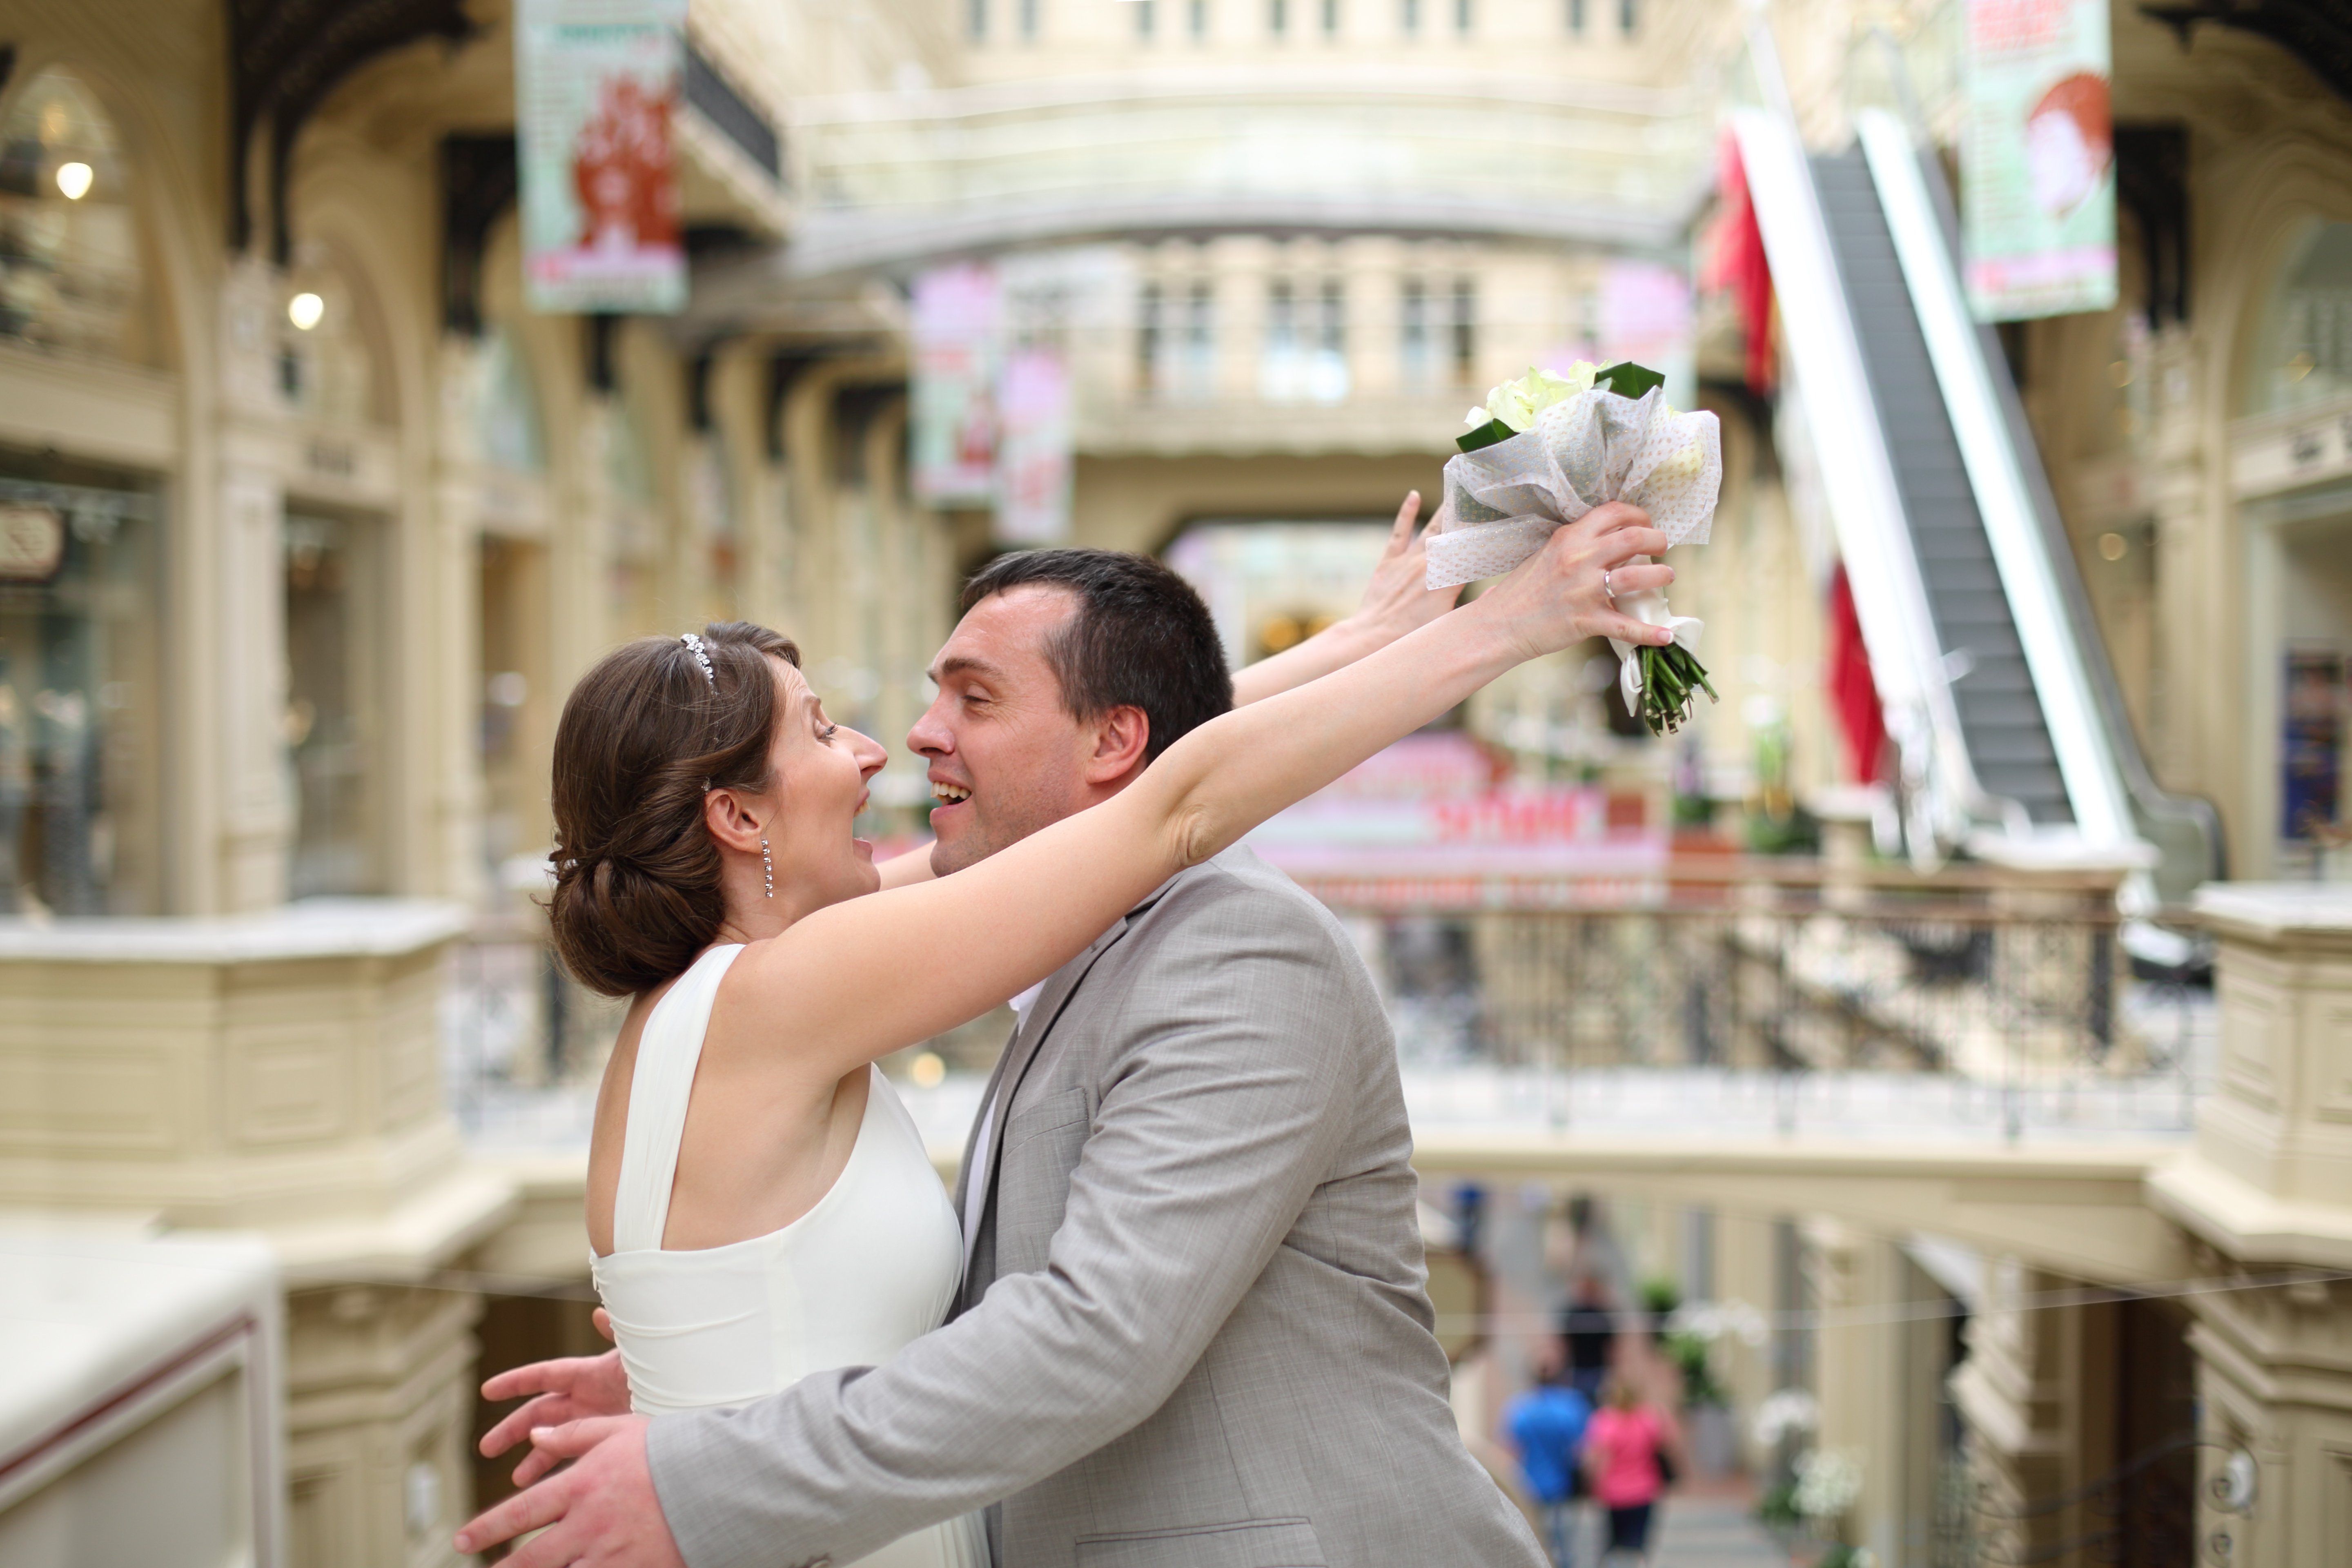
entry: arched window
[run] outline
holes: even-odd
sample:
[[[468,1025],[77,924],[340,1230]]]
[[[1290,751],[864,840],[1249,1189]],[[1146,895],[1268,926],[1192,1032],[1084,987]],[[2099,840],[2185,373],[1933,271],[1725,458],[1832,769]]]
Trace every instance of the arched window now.
[[[69,70],[52,67],[34,78],[16,95],[0,124],[0,338],[46,349],[144,363],[157,363],[159,347],[147,303],[138,226],[129,201],[129,174],[119,138],[93,94]]]
[[[2290,239],[2258,320],[2245,366],[2244,410],[2251,414],[2294,408],[2352,394],[2352,224],[2307,221]]]
[[[478,427],[482,459],[494,466],[522,473],[542,473],[545,464],[544,442],[535,381],[526,354],[505,331],[493,327],[483,340],[478,371]]]

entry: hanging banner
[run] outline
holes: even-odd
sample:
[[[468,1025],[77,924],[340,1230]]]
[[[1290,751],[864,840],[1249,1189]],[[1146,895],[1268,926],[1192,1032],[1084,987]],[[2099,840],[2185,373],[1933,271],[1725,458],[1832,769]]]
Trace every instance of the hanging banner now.
[[[1072,479],[1072,433],[1069,375],[1062,355],[1050,348],[1018,349],[1006,359],[999,393],[1002,426],[997,465],[996,539],[1008,544],[1051,544],[1064,541],[1069,534]]]
[[[2110,40],[2107,0],[1967,0],[1963,70],[1965,115],[1960,151],[1966,284],[1973,313],[1981,321],[2017,320],[2113,308],[2116,299],[2115,158],[2109,85]]]
[[[688,292],[671,121],[680,96],[686,0],[520,0],[516,37],[520,206],[527,305],[539,312],[674,313],[683,309]]]
[[[911,312],[912,386],[908,439],[911,484],[917,499],[932,506],[987,505],[995,498],[997,427],[994,388],[1003,312],[1002,291],[995,273],[985,266],[961,265],[926,271],[915,282]]]

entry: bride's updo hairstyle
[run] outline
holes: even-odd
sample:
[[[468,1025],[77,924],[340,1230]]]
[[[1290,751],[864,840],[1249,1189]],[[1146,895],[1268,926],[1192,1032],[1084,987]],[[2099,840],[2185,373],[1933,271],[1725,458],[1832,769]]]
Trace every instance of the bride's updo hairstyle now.
[[[779,709],[772,657],[799,665],[796,645],[773,630],[736,621],[706,626],[699,653],[678,637],[640,639],[607,654],[578,682],[565,702],[554,742],[551,801],[557,843],[550,914],[555,950],[571,973],[596,993],[618,996],[644,991],[682,973],[716,937],[724,915],[719,852],[704,822],[705,795],[716,787],[763,793],[772,785],[770,755]]]

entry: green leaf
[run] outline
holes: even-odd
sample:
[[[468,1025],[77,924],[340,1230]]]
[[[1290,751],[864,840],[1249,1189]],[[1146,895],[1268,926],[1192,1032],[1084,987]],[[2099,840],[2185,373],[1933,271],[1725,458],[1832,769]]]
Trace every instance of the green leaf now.
[[[1496,444],[1519,434],[1497,417],[1457,437],[1457,448],[1465,453]]]
[[[1631,399],[1639,399],[1650,390],[1665,384],[1662,374],[1630,361],[1606,367],[1595,374],[1593,384],[1595,389],[1606,389]]]

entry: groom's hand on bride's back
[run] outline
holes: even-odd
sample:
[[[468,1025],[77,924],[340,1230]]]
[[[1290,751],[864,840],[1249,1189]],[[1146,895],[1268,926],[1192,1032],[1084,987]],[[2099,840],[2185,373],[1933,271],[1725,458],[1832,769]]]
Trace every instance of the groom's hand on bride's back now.
[[[627,1415],[587,1419],[530,1431],[534,1459],[545,1456],[542,1470],[565,1459],[574,1462],[479,1515],[457,1532],[453,1544],[461,1554],[473,1555],[535,1531],[541,1532],[503,1560],[508,1568],[685,1568],[652,1483],[646,1447],[646,1417]]]
[[[531,1394],[528,1402],[506,1415],[482,1438],[479,1447],[484,1458],[495,1458],[527,1438],[535,1429],[559,1426],[585,1418],[626,1415],[631,1409],[629,1388],[616,1351],[593,1357],[565,1358],[528,1364],[496,1374],[482,1384],[482,1397],[493,1403]],[[518,1487],[528,1486],[556,1462],[536,1447],[523,1459],[513,1479]],[[609,1340],[612,1336],[607,1317],[601,1307],[594,1314],[597,1329]]]

